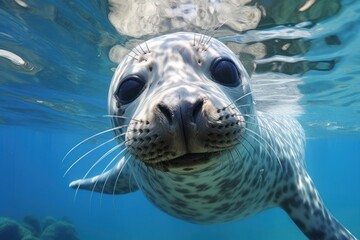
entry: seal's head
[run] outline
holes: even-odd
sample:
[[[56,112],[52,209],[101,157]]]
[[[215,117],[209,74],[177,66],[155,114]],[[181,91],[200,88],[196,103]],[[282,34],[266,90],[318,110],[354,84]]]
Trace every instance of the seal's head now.
[[[216,161],[218,154],[224,154],[242,141],[244,128],[251,128],[248,124],[255,120],[251,117],[254,112],[253,100],[247,72],[236,56],[221,42],[208,36],[191,33],[174,33],[151,39],[135,48],[119,65],[113,78],[109,93],[109,112],[113,117],[113,123],[118,135],[124,136],[124,143],[133,157],[149,166],[166,171],[192,171],[201,169]]]

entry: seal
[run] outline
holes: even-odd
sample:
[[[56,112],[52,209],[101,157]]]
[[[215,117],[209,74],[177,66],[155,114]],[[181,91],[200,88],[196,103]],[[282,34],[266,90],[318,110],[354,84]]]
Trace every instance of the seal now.
[[[70,187],[112,194],[124,194],[141,189],[147,198],[156,206],[165,212],[175,217],[196,223],[219,223],[247,217],[273,207],[282,207],[306,236],[311,239],[355,239],[355,237],[332,216],[326,208],[305,168],[304,157],[305,136],[302,127],[292,116],[281,116],[257,110],[248,73],[236,55],[221,42],[209,36],[193,33],[179,32],[153,38],[135,48],[119,65],[113,77],[109,91],[108,105],[118,148],[122,148],[123,157],[114,167],[94,177],[80,179],[70,183]]]

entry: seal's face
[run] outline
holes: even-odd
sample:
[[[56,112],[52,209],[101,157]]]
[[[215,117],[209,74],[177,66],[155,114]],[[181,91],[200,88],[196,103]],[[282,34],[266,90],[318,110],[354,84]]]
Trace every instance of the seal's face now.
[[[134,49],[120,64],[113,78],[109,94],[109,113],[114,116],[113,121],[119,135],[124,131],[125,145],[130,153],[135,159],[143,161],[146,165],[166,171],[191,171],[200,169],[213,163],[219,154],[227,154],[225,152],[241,142],[245,126],[250,121],[253,110],[251,92],[249,84],[249,77],[241,63],[227,47],[217,40],[207,36],[190,33],[175,33],[152,39]]]

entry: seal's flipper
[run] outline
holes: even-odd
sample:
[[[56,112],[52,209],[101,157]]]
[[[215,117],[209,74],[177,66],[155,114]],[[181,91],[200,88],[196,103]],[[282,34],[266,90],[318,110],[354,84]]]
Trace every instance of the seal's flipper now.
[[[308,174],[304,172],[305,178],[303,179],[299,179],[299,183],[301,183],[295,193],[288,196],[281,200],[280,205],[287,213],[304,234],[311,240],[320,239],[347,239],[351,240],[356,238],[333,216],[325,206],[321,198]]]
[[[134,179],[130,170],[127,166],[124,166],[125,162],[125,158],[122,158],[116,166],[110,170],[101,174],[91,178],[81,179],[74,181],[70,183],[69,187],[76,189],[83,189],[102,193],[111,194],[123,194],[133,192],[139,189]]]

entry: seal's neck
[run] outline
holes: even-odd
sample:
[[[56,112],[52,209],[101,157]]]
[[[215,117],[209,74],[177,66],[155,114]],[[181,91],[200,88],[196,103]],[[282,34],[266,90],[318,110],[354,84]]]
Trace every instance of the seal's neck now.
[[[346,228],[339,223],[335,217],[334,218],[325,206],[318,193],[312,181],[306,172],[304,170],[304,177],[297,180],[297,191],[294,191],[294,194],[290,196],[286,196],[281,200],[280,205],[288,214],[294,222],[309,239],[356,239]],[[290,186],[293,188],[296,186]]]

